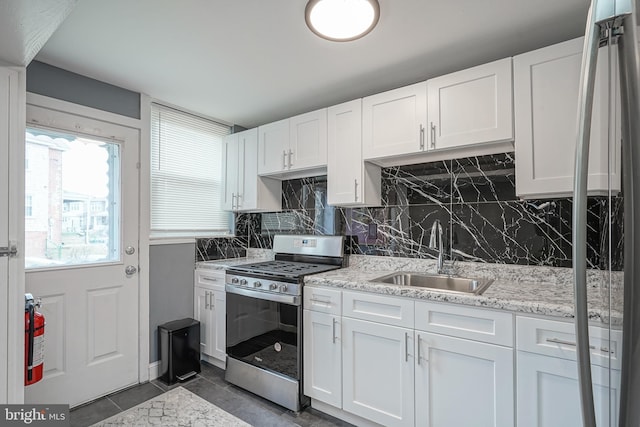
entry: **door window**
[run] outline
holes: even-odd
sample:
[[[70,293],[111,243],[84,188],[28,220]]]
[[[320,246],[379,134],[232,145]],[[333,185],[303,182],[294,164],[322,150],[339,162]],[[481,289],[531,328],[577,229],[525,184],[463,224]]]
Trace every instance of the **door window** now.
[[[25,211],[25,265],[26,269],[114,262],[120,260],[120,196],[119,192],[120,144],[69,133],[31,127],[26,130],[25,192],[27,204]]]

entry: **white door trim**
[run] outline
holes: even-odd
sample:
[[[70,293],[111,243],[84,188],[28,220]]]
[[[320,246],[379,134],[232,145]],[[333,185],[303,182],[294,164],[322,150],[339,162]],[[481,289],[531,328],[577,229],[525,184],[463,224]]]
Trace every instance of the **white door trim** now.
[[[26,104],[37,106],[86,117],[140,130],[140,166],[138,170],[140,187],[138,251],[139,259],[139,310],[138,317],[139,355],[138,368],[139,382],[145,382],[149,380],[149,255],[150,197],[150,97],[141,94],[141,119],[136,119],[32,93],[26,93]],[[22,173],[23,180],[21,186],[22,198],[24,202],[24,167]],[[24,239],[24,214],[21,219],[22,228],[21,243]],[[22,295],[24,292],[24,274],[22,274]],[[26,112],[23,120],[22,135],[26,121]],[[24,166],[24,159],[19,164]],[[24,158],[24,149],[22,153]]]

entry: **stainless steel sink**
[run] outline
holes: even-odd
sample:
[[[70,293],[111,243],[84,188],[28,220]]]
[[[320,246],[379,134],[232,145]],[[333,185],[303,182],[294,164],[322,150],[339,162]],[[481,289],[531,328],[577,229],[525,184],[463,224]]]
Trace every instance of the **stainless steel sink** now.
[[[471,294],[478,295],[485,291],[488,286],[493,282],[493,279],[475,279],[442,275],[434,275],[412,272],[398,272],[373,279],[371,281],[397,285],[428,288],[440,291]]]

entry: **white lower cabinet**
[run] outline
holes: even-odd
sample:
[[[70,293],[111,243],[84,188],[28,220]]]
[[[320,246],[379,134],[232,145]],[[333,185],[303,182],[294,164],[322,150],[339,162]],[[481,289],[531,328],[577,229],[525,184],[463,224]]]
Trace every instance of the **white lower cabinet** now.
[[[346,411],[386,426],[414,426],[414,373],[413,346],[413,330],[344,317],[343,322],[343,396],[342,408]]]
[[[386,426],[514,426],[514,361],[512,345],[513,331],[513,316],[508,313],[437,303],[415,302],[411,299],[359,292],[331,290],[306,286],[304,290],[304,355],[305,395],[343,411],[333,415],[354,415],[359,417],[358,425],[371,422]],[[422,330],[417,327],[448,332],[451,336]],[[483,339],[504,343],[500,345],[477,341]],[[490,329],[495,333],[490,334],[485,331],[485,325]]]
[[[518,355],[517,386],[518,399],[517,422],[519,427],[578,427],[583,426],[580,407],[577,362],[553,357],[519,351]],[[612,410],[609,408],[618,408],[620,388],[619,371],[613,370],[610,378],[608,369],[595,365],[591,367],[596,420],[597,426],[618,426],[617,409]],[[609,397],[613,398],[610,406]]]
[[[306,309],[303,312],[303,321],[305,330],[303,335],[304,373],[304,393],[309,397],[336,407],[341,407],[342,403],[342,348],[340,317]]]
[[[578,427],[583,425],[580,404],[574,326],[572,322],[567,322],[518,316],[516,320],[517,328],[517,421],[518,427]],[[617,426],[620,391],[620,370],[615,368],[619,367],[622,336],[619,330],[589,326],[592,365],[591,370],[596,420],[597,426]]]
[[[220,365],[218,362],[225,363],[226,355],[225,331],[226,323],[226,295],[224,289],[224,273],[220,275],[216,273],[202,272],[196,270],[196,284],[194,290],[194,318],[200,322],[201,359]],[[220,284],[210,285],[210,282]]]
[[[444,427],[451,426],[514,426],[514,416],[513,349],[496,345],[425,332],[416,331],[416,371],[415,390],[416,426]]]

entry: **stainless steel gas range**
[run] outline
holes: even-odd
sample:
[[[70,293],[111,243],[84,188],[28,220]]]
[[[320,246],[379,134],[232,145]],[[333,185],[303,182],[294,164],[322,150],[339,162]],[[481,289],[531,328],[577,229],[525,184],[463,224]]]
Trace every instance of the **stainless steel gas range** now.
[[[294,411],[298,411],[309,403],[303,394],[302,315],[302,301],[303,279],[305,275],[320,273],[342,267],[345,263],[343,236],[276,235],[274,239],[275,260],[232,267],[226,272],[226,345],[227,359],[225,379],[232,383]]]

